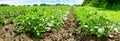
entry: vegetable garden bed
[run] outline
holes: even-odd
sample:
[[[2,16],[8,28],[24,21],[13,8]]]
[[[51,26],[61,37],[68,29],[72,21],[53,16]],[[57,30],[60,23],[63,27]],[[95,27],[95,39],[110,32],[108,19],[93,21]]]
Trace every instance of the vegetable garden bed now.
[[[4,22],[5,23],[1,24],[2,26],[0,29],[0,41],[119,41],[120,39],[120,33],[118,32],[108,30],[108,32],[104,32],[107,30],[97,31],[98,30],[100,29],[98,28],[102,28],[102,26],[100,24],[97,29],[92,26],[94,26],[98,23],[97,22],[101,24],[102,24],[103,22],[104,26],[114,24],[110,22],[109,22],[110,21],[103,17],[102,16],[96,15],[97,10],[89,9],[89,8],[87,9],[83,7],[76,7],[70,9],[71,8],[67,6],[60,7],[54,6],[56,7],[52,6],[48,9],[47,5],[46,7],[38,7],[34,6],[36,7],[21,7],[17,8],[11,7],[15,9],[16,9],[15,11],[16,14],[14,14],[14,11],[10,11],[12,10],[8,7],[0,7],[1,9],[5,9],[0,11],[2,12],[0,12],[3,18],[1,18],[2,22],[3,20]],[[89,27],[90,28],[85,28],[82,26],[80,25],[84,25],[83,21],[84,22],[86,23],[85,26],[85,27]],[[105,22],[108,22],[110,23],[109,24],[105,24]],[[95,21],[95,23],[94,24],[90,23],[92,22]],[[103,29],[108,29],[110,28],[105,28],[103,27]],[[19,12],[17,11],[16,10],[19,9],[20,9]],[[109,34],[113,35],[109,37]],[[4,12],[5,14],[4,15],[6,16],[3,16],[3,14]],[[9,8],[9,10],[8,10],[5,8]],[[29,10],[28,10],[25,8],[29,8]],[[84,34],[87,32],[89,34]],[[6,13],[5,12],[7,11],[9,13]],[[104,21],[99,21],[99,20],[103,20]],[[92,28],[94,31],[91,31]],[[23,10],[21,9],[19,8],[23,8]],[[91,19],[94,18],[95,20]],[[71,10],[69,12],[69,9]],[[84,17],[88,16],[87,17],[87,18]],[[93,13],[91,14],[88,13]],[[8,21],[5,20],[7,19]],[[119,25],[118,28],[119,30]],[[98,18],[98,22],[97,20]],[[86,22],[84,21],[88,21]],[[99,27],[100,25],[101,27]],[[94,32],[95,30],[96,32]],[[14,24],[11,24],[12,23]]]

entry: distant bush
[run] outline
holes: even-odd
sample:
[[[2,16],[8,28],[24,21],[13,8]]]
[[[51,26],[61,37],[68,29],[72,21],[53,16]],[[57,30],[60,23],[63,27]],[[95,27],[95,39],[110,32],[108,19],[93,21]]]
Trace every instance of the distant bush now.
[[[54,6],[70,6],[66,4],[61,4],[59,3]]]
[[[33,6],[38,6],[38,4],[33,4]]]
[[[48,4],[43,3],[41,4],[39,5],[41,6],[51,6]]]
[[[11,5],[14,6],[16,5]]]
[[[55,5],[57,6],[64,5],[59,3],[57,4]]]
[[[26,5],[29,6],[31,5]]]
[[[73,6],[82,6],[80,5],[76,5],[76,4]]]
[[[0,4],[0,6],[11,6],[8,4]]]
[[[31,6],[29,5],[22,5],[25,6]]]

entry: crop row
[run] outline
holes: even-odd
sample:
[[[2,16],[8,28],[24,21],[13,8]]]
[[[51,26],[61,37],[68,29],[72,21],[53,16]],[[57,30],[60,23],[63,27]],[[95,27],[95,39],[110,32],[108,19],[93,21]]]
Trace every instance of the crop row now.
[[[11,23],[16,24],[17,29],[18,27],[17,32],[21,33],[22,32],[30,33],[29,34],[34,36],[36,38],[40,38],[42,37],[42,33],[45,32],[50,31],[52,27],[60,28],[61,25],[60,24],[64,22],[61,20],[66,19],[67,14],[69,14],[69,11],[70,7],[66,6],[22,6],[14,7],[8,6],[6,7],[0,7],[0,25],[5,25],[3,24]],[[108,17],[103,15],[105,15],[105,12],[102,11],[102,9],[88,8],[90,7],[86,8],[88,7],[74,7],[74,12],[76,16],[78,22],[79,21],[80,21],[79,25],[78,30],[82,31],[84,35],[94,35],[98,37],[105,36],[110,36],[110,32],[115,32],[113,31],[119,32],[120,30],[120,24],[119,22],[111,21],[113,20]]]
[[[119,26],[120,28],[120,23],[119,22],[111,21],[113,20],[108,17],[103,15],[107,13],[103,13],[102,9],[98,9],[90,7],[75,7],[75,11],[74,12],[77,17],[77,21],[80,21],[79,25],[80,24],[78,29],[82,31],[84,35],[94,35],[98,37],[104,36],[108,36],[106,37],[110,36],[110,33],[114,31],[117,32],[119,32],[120,30]]]
[[[61,23],[63,23],[62,19],[66,18],[66,17],[69,12],[69,7],[67,6],[39,6],[29,7],[25,6],[27,7],[0,7],[0,13],[4,19],[5,20],[9,20],[6,22],[11,22],[15,24],[16,24],[17,28],[18,28],[17,32],[21,32],[19,33],[24,32],[25,32],[35,36],[35,38],[41,38],[42,37],[42,33],[45,32],[50,31],[52,27],[56,27],[59,28]]]

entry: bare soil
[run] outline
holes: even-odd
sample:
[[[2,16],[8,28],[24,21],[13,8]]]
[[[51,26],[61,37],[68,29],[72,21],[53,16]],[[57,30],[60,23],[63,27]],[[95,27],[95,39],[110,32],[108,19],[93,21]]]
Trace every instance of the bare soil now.
[[[42,38],[40,39],[36,39],[31,36],[28,35],[24,33],[18,34],[16,34],[16,29],[17,29],[14,24],[8,24],[4,26],[1,28],[0,29],[0,41],[120,41],[120,33],[115,33],[115,32],[111,34],[115,37],[98,37],[100,38],[90,35],[91,36],[86,36],[82,35],[82,33],[81,32],[76,30],[78,26],[78,21],[77,23],[76,18],[73,12],[74,11],[72,7],[70,10],[70,14],[67,16],[67,20],[63,20],[64,22],[61,26],[63,27],[59,28],[54,28],[53,27],[52,32],[48,32],[44,33]]]

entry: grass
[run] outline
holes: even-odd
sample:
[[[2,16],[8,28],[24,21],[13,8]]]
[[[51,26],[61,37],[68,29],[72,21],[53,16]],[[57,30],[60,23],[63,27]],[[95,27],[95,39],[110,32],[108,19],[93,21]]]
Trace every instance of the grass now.
[[[109,19],[116,21],[120,21],[120,16],[119,18],[120,14],[120,10],[115,11],[117,10],[111,10],[102,8],[98,8],[89,6],[83,6],[79,7],[76,7],[80,9],[81,8],[85,8],[92,11],[92,10],[95,11],[96,11],[102,14],[99,15],[106,16],[107,18],[111,18]]]
[[[116,21],[120,21],[120,11],[116,11],[108,10],[103,10],[103,16],[106,16],[112,20]]]

